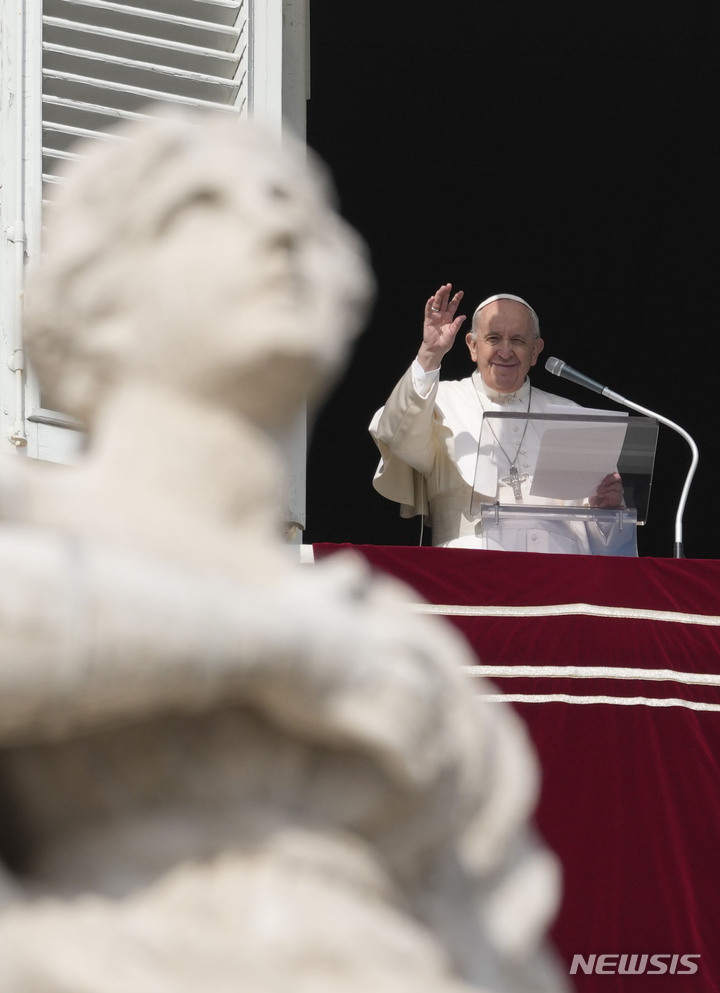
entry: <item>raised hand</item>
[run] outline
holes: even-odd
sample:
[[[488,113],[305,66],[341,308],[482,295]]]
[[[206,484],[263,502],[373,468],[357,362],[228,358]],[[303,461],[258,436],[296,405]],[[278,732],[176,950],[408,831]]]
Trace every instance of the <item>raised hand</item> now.
[[[458,307],[464,295],[462,289],[452,295],[452,283],[445,283],[426,301],[422,344],[418,354],[418,361],[425,371],[430,371],[439,367],[443,357],[450,349],[460,328],[466,319],[466,315],[455,316]]]

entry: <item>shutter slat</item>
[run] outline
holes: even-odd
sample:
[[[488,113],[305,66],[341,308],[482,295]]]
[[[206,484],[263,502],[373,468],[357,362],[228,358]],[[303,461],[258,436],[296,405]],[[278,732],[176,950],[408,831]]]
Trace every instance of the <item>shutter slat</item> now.
[[[141,85],[145,80],[145,75],[130,66],[117,66],[129,70],[124,77],[137,82],[123,82],[120,78],[104,79],[48,70],[45,74],[45,93],[73,100],[102,103],[120,107],[127,106],[140,106],[155,101],[182,102],[186,99],[197,105],[204,104],[213,105],[231,103],[239,87],[238,83],[158,68],[151,68],[148,72],[150,86]]]
[[[89,25],[82,28],[64,21],[47,21],[45,27],[44,51],[83,51],[99,58],[128,58],[129,54],[143,62],[209,72],[221,76],[232,76],[236,70],[238,59],[244,56],[246,45],[243,35],[238,39],[238,43],[232,51],[187,44],[106,29],[100,29]]]
[[[220,24],[233,24],[237,21],[239,12],[244,8],[244,0],[154,0],[152,7],[153,11],[165,15],[175,15],[193,19],[207,20]],[[135,0],[126,0],[125,6],[147,8],[147,2],[135,2]]]
[[[93,129],[57,120],[53,122],[49,121],[44,122],[44,138],[45,142],[43,148],[44,164],[56,155],[68,155],[67,150],[80,139],[106,141],[110,140],[117,141],[123,140],[116,135],[107,133],[102,130]]]
[[[122,27],[123,23],[135,23],[145,25],[147,29],[139,33],[145,33],[152,30],[151,25],[184,25],[191,27],[197,24],[214,25],[218,31],[230,28],[240,20],[244,4],[234,5],[229,17],[215,16],[224,12],[223,5],[197,2],[190,7],[191,16],[177,12],[181,6],[188,10],[187,4],[166,3],[161,0],[140,5],[114,3],[103,0],[44,0],[43,9],[44,16],[64,18],[73,21],[86,22],[109,27]],[[155,32],[159,38],[165,34],[165,29],[156,27]]]
[[[109,83],[144,86],[150,89],[163,89],[169,87],[177,93],[183,85],[205,89],[210,93],[236,89],[240,62],[235,62],[235,74],[228,76],[219,76],[178,67],[166,66],[119,58],[99,57],[91,53],[68,50],[48,52],[45,61],[46,90],[51,91],[50,80],[57,78],[94,80]]]
[[[212,23],[169,18],[148,20],[140,17],[118,17],[90,23],[49,16],[43,16],[44,36],[52,38],[48,33],[55,29],[63,29],[81,34],[94,33],[99,31],[113,32],[117,35],[134,36],[162,46],[169,43],[175,43],[192,47],[203,47],[225,52],[233,52],[240,41],[241,29],[231,26],[216,25]]]
[[[135,119],[148,119],[152,116],[142,110],[152,103],[192,106],[209,109],[232,109],[231,105],[182,96],[170,93],[149,92],[138,88],[110,88],[104,89],[98,85],[87,91],[87,95],[99,98],[87,100],[82,99],[84,91],[78,90],[76,96],[65,94],[48,94],[44,101],[47,106],[62,107],[67,111],[73,109],[95,111],[117,117],[125,117]]]

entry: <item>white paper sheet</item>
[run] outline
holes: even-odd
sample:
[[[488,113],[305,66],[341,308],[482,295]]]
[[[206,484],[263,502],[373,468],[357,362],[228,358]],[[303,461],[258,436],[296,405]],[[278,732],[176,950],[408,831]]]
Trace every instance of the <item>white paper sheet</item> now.
[[[627,429],[627,415],[583,408],[576,413],[614,419],[604,424],[584,421],[567,421],[560,425],[550,423],[543,429],[537,460],[529,495],[563,500],[580,501],[593,495],[603,478],[616,470]],[[547,412],[567,414],[567,407]],[[617,423],[617,416],[623,417],[624,423]]]

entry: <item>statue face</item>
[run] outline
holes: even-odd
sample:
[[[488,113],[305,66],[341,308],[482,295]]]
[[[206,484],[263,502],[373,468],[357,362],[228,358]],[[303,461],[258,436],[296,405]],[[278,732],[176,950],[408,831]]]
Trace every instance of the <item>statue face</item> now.
[[[238,410],[260,420],[280,421],[340,366],[348,339],[357,328],[370,283],[358,239],[330,207],[319,183],[303,169],[279,157],[273,145],[260,151],[239,176],[236,167],[226,173],[209,162],[205,176],[212,175],[212,188],[199,187],[160,224],[158,240],[148,246],[145,261],[138,265],[142,289],[137,297],[136,325],[148,335],[137,353],[149,373],[187,392]]]

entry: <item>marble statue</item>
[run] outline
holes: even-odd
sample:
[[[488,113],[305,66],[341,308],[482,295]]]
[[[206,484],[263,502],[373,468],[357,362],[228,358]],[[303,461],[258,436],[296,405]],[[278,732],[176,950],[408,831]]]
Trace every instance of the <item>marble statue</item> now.
[[[133,125],[73,165],[50,212],[45,256],[28,283],[25,337],[48,401],[87,424],[87,447],[79,466],[61,468],[10,458],[0,480],[0,568],[7,581],[0,592],[0,990],[5,993],[439,993],[561,991],[565,982],[545,939],[559,895],[559,867],[529,826],[538,791],[538,770],[524,728],[508,707],[481,703],[462,673],[471,656],[461,636],[439,619],[408,614],[409,591],[345,553],[317,565],[298,565],[280,535],[282,461],[273,439],[308,397],[312,405],[342,368],[365,314],[373,284],[363,246],[334,209],[329,181],[313,157],[232,116],[181,112]]]

